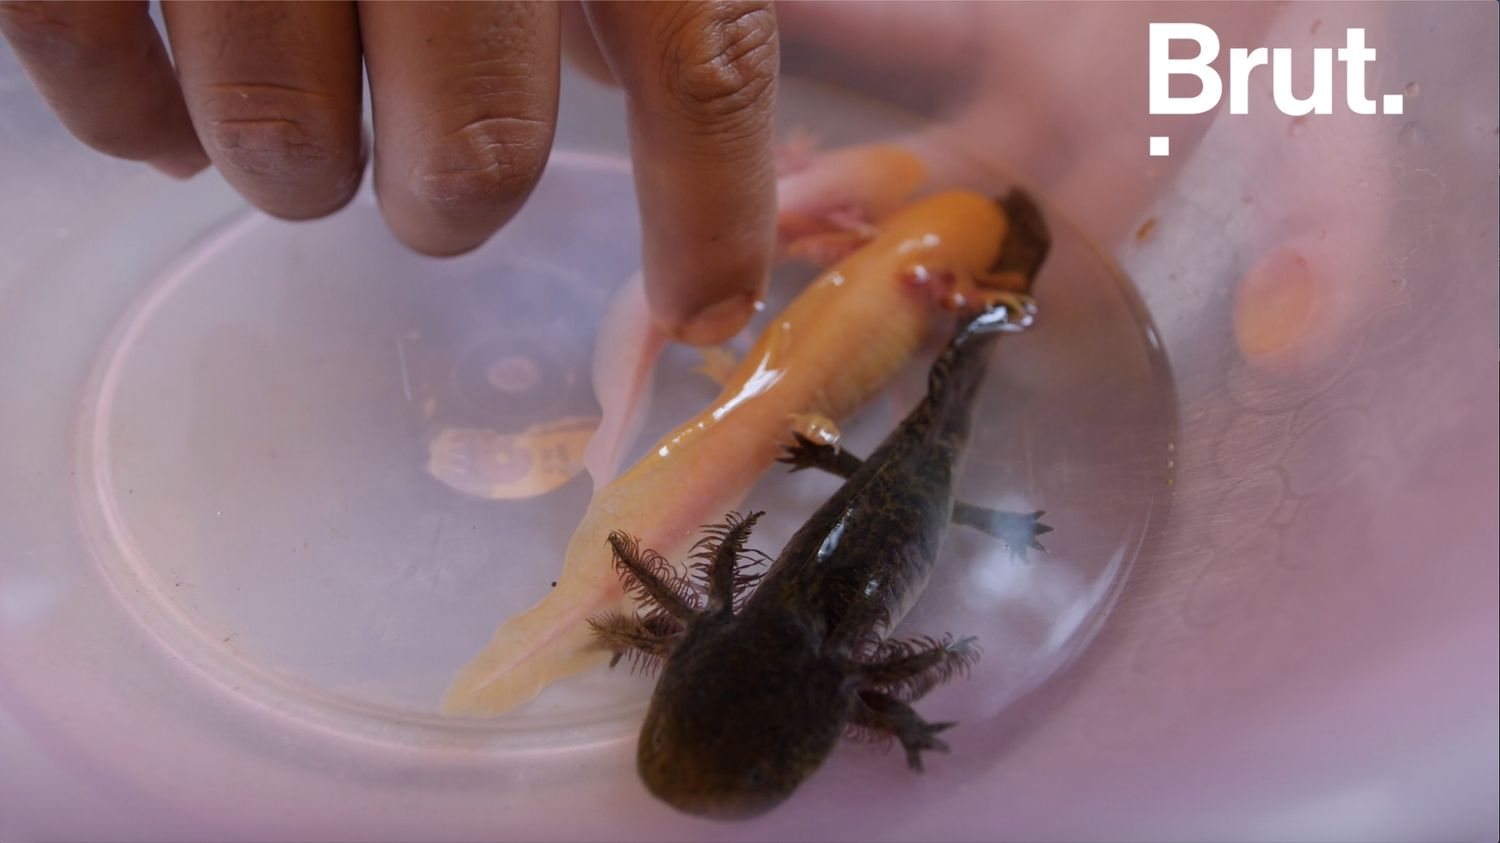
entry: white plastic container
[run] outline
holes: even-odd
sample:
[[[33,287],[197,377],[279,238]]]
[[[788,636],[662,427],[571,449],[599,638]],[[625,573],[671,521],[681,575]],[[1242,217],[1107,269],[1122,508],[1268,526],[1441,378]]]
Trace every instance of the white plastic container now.
[[[618,97],[569,74],[553,163],[527,210],[489,245],[455,261],[420,259],[397,246],[366,194],[331,219],[293,226],[253,214],[212,174],[181,185],[84,150],[56,124],[6,52],[0,67],[0,839],[387,840],[422,839],[1495,839],[1497,701],[1496,7],[1339,6],[926,6],[884,58],[911,71],[882,74],[815,35],[822,9],[788,8],[782,124],[807,126],[833,144],[902,135],[934,158],[943,179],[989,190],[1029,182],[1049,201],[1059,246],[1039,285],[1041,325],[1003,343],[963,490],[976,500],[1049,509],[1049,554],[1024,567],[973,536],[959,536],[908,629],[980,635],[987,656],[972,676],[932,695],[923,711],[962,723],[922,777],[877,750],[848,746],[783,809],[750,824],[723,826],[681,817],[652,801],[633,777],[633,734],[649,682],[617,672],[587,676],[507,719],[455,722],[436,713],[444,683],[500,619],[543,594],[590,491],[585,475],[532,499],[491,500],[429,466],[435,434],[458,427],[514,434],[541,422],[596,414],[587,375],[594,328],[610,290],[639,264]],[[1270,109],[1269,80],[1256,83],[1249,117],[1147,118],[1145,22],[1170,18],[1211,22],[1227,46],[1342,46],[1344,28],[1363,25],[1380,53],[1369,89],[1406,94],[1404,115],[1287,118]],[[833,484],[803,476],[767,478],[750,502],[772,509],[755,545],[772,551]],[[648,434],[660,433],[712,396],[686,349],[664,357]],[[922,379],[917,366],[849,430],[864,450],[892,425]],[[958,53],[920,48],[951,16],[970,34]],[[1171,158],[1147,158],[1147,135],[1172,134]],[[773,310],[807,275],[787,272],[773,287]],[[948,84],[953,103],[910,114]]]

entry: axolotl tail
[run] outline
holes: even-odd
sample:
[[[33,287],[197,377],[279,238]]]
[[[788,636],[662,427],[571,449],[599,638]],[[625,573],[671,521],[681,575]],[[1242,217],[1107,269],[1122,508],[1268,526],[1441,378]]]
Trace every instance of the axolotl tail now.
[[[585,604],[544,603],[503,623],[484,650],[457,673],[443,701],[444,713],[458,716],[490,716],[507,711],[534,698],[542,688],[559,679],[608,662],[610,654],[594,646],[592,629],[585,623],[587,617],[612,606],[619,595],[611,594]],[[561,617],[560,613],[577,614],[579,618]]]

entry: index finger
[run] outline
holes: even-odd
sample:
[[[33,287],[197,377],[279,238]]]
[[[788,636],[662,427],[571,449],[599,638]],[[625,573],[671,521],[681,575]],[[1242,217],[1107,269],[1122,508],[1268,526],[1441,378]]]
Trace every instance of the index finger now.
[[[763,2],[641,3],[588,3],[587,14],[614,75],[626,91],[632,156],[643,228],[643,259],[648,300],[657,323],[679,341],[701,345],[720,342],[736,333],[748,320],[765,285],[774,240],[775,188],[771,121],[779,52],[772,4]]]

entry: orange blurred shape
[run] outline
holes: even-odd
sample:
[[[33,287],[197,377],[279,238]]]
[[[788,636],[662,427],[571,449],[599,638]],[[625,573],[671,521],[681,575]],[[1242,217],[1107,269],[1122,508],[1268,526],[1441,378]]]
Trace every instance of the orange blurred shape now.
[[[1290,361],[1306,351],[1318,328],[1319,319],[1326,315],[1323,286],[1304,255],[1299,250],[1283,245],[1273,250],[1247,273],[1238,286],[1234,309],[1234,329],[1240,351],[1249,362],[1276,364]]]

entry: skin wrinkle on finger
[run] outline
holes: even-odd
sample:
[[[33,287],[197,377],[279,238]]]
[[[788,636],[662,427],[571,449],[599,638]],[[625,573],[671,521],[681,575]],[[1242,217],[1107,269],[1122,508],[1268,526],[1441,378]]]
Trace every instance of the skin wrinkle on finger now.
[[[506,137],[513,133],[541,133],[550,137],[552,121],[545,116],[553,112],[553,104],[525,91],[494,91],[489,85],[516,85],[515,78],[487,76],[468,80],[451,88],[456,101],[412,115],[408,132],[402,136],[403,142],[424,134],[429,142],[449,139],[466,131],[501,130],[497,137]]]
[[[736,145],[767,146],[768,123],[761,112],[774,87],[779,62],[774,17],[764,4],[667,4],[671,9],[643,35],[651,45],[662,45],[658,55],[633,55],[625,59],[630,65],[618,71],[632,81],[626,88],[631,95],[649,97],[648,107],[669,112],[678,119],[671,121],[643,121],[641,131],[655,143],[672,145],[674,154],[691,157],[706,152],[709,157],[722,157],[725,150]]]
[[[423,134],[439,140],[452,136],[472,127],[489,124],[499,127],[516,126],[534,129],[545,129],[550,126],[549,122],[529,114],[546,110],[546,105],[524,91],[504,95],[485,95],[477,117],[475,100],[469,99],[455,105],[447,105],[413,115],[411,128],[400,140],[406,141]],[[432,130],[434,125],[455,127],[449,130]],[[493,116],[484,116],[485,112],[506,111]]]
[[[471,214],[488,215],[492,206],[503,206],[513,196],[524,197],[535,183],[535,173],[540,171],[545,153],[527,142],[508,142],[491,137],[481,129],[464,128],[452,133],[470,141],[466,152],[443,160],[435,160],[412,178],[415,192],[430,210],[449,213],[458,219]]]
[[[508,116],[481,118],[450,132],[437,136],[438,140],[446,139],[474,129],[480,129],[492,126],[505,127],[523,126],[535,129],[548,127],[545,122],[529,118]]]
[[[519,204],[535,185],[549,155],[552,123],[540,119],[517,117],[478,117],[454,129],[435,134],[428,128],[417,129],[409,137],[425,134],[427,143],[423,156],[411,166],[408,177],[414,196],[429,209],[464,216],[490,217],[495,209],[512,203]],[[544,140],[535,136],[540,133],[546,135]]]
[[[265,178],[282,178],[296,182],[305,172],[313,171],[329,161],[330,157],[323,143],[301,122],[287,118],[270,117],[266,118],[245,118],[213,119],[207,125],[208,133],[218,151],[224,154],[246,173]],[[307,206],[297,215],[319,216],[326,210],[330,212],[343,204],[344,198],[335,193],[328,204]],[[320,173],[313,178],[321,181]]]
[[[222,91],[212,96],[202,98],[204,115],[199,118],[200,134],[221,161],[221,166],[238,170],[242,177],[257,181],[278,182],[282,187],[307,186],[315,189],[329,182],[327,168],[343,158],[348,165],[354,160],[335,127],[316,114],[316,106],[295,104],[296,97],[254,95],[246,92],[242,95]],[[300,210],[277,207],[266,210],[294,217],[331,209],[349,198],[334,196],[322,203],[302,204]]]
[[[244,95],[259,93],[282,93],[299,95],[312,99],[323,99],[337,103],[337,97],[327,92],[291,85],[266,82],[223,82],[221,83],[205,83],[198,87],[208,92]]]
[[[713,124],[743,113],[760,100],[770,88],[775,77],[777,57],[774,26],[767,9],[757,7],[740,11],[726,19],[690,10],[687,21],[675,22],[661,37],[670,48],[663,56],[659,70],[661,89],[670,94],[668,102],[682,110],[683,116],[693,121]]]

